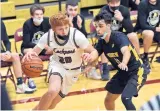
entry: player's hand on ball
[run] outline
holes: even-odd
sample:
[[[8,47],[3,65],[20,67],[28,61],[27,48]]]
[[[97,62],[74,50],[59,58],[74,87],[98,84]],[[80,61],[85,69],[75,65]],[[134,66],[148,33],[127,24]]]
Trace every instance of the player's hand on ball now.
[[[128,68],[126,64],[122,62],[123,63],[121,63],[117,66],[122,70],[128,71]]]
[[[82,55],[82,59],[87,62],[90,62],[92,58],[90,57],[92,56],[88,53],[83,53]]]
[[[23,58],[22,61],[23,63],[25,60],[30,61],[32,60],[34,56],[38,56],[36,52],[27,52]]]

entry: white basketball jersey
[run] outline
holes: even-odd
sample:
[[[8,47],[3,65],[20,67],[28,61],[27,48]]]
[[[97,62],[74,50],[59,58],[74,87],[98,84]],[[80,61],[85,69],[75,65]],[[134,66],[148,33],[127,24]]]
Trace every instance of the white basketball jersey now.
[[[76,45],[76,41],[74,37],[78,34],[76,34],[78,30],[74,29],[76,28],[70,28],[69,37],[68,41],[67,39],[63,44],[61,44],[58,42],[58,38],[54,36],[56,35],[54,33],[51,29],[50,32],[49,45],[54,51],[54,55],[53,53],[52,59],[53,59],[60,63],[64,66],[64,68],[70,69],[74,68],[79,67],[81,66],[82,62],[81,56],[83,52],[83,49],[79,48]],[[74,35],[74,31],[76,30],[75,35],[75,36]]]

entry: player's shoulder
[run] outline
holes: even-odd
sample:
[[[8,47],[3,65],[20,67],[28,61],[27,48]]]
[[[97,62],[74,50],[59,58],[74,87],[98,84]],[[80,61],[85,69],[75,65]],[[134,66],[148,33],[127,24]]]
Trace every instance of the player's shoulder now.
[[[122,36],[126,36],[123,32],[117,31],[112,31],[111,34],[111,36],[115,37]]]
[[[119,41],[123,40],[128,38],[127,35],[126,35],[123,33],[119,31],[112,31],[111,36],[111,40],[116,41],[116,42]]]

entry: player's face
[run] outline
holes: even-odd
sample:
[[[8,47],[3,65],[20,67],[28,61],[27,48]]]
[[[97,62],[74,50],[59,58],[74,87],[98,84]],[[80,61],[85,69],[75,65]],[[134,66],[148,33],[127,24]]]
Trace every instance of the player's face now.
[[[56,26],[54,31],[55,31],[56,34],[62,36],[67,36],[69,32],[69,24],[62,26]]]
[[[150,3],[154,5],[157,3],[157,0],[149,0]]]
[[[107,26],[104,20],[99,20],[101,21],[96,21],[95,24],[95,26],[98,36],[103,36],[107,30]]]
[[[79,5],[75,6],[68,5],[67,8],[67,14],[74,17],[77,16],[78,12],[78,6]]]
[[[36,10],[33,15],[32,18],[36,18],[39,19],[43,18],[44,14],[42,10]]]

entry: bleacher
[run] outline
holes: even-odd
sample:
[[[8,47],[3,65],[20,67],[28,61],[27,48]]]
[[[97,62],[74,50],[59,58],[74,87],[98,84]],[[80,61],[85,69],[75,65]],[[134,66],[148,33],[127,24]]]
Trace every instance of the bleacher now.
[[[44,16],[46,16],[48,17],[55,13],[58,13],[59,9],[59,7],[58,0],[39,0],[39,2],[34,2],[37,0],[6,0],[6,2],[1,2],[1,16],[4,22],[6,27],[7,33],[10,39],[12,45],[14,46],[14,41],[13,36],[16,30],[22,27],[23,27],[23,23],[29,18],[30,18],[30,6],[35,3],[40,3],[45,8],[45,12]],[[81,0],[79,3],[79,11],[80,13],[81,9],[85,9],[88,13],[88,14],[93,15],[89,13],[89,10],[95,7],[99,6],[99,9],[102,5],[106,4],[106,0],[104,3],[104,0]],[[90,29],[89,26],[92,18],[85,17],[86,21],[85,26],[88,33],[90,33]],[[65,11],[65,2],[67,1],[63,0],[62,3],[61,7],[62,11]],[[13,46],[12,48],[12,52],[15,52],[15,50]]]

